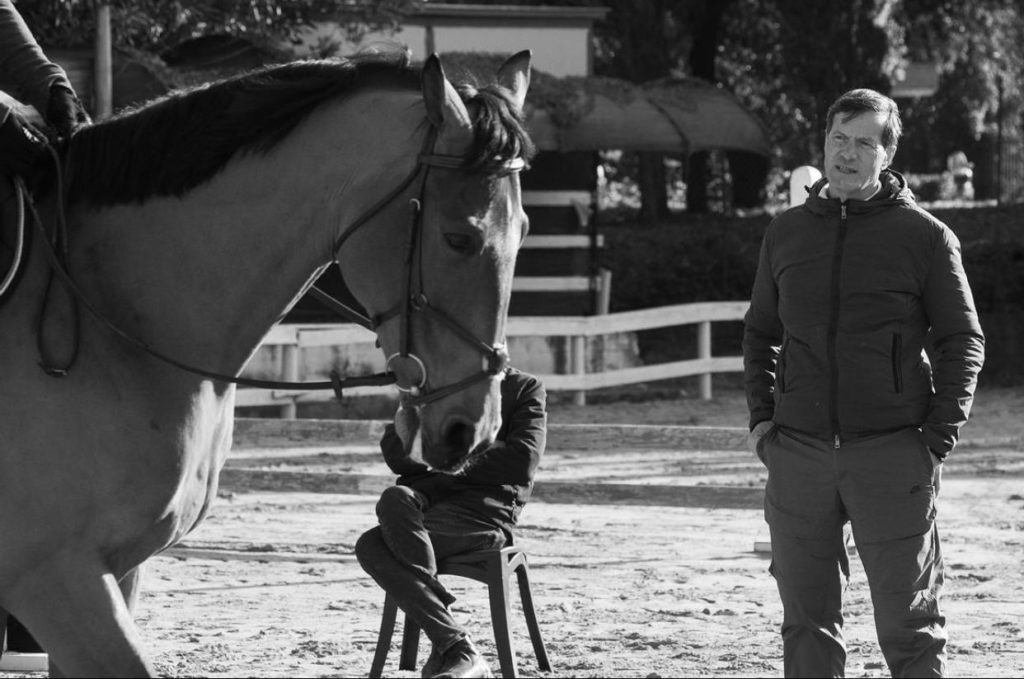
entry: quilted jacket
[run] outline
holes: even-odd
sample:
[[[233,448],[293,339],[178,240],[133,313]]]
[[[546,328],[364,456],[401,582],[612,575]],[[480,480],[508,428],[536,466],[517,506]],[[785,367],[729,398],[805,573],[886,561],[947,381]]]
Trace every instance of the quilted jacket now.
[[[949,228],[917,205],[902,176],[888,169],[881,174],[882,188],[872,199],[842,201],[823,196],[824,178],[810,188],[806,203],[780,214],[769,226],[764,237],[749,310],[745,316],[744,349],[745,381],[751,427],[765,419],[841,446],[843,441],[919,426],[931,451],[942,459],[955,447],[959,429],[967,420],[984,354],[984,338],[962,262],[959,241]]]

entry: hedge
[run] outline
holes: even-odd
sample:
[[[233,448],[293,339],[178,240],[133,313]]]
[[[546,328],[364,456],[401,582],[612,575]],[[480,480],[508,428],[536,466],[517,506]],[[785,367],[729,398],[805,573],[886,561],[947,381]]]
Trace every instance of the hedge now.
[[[761,240],[771,217],[683,216],[675,223],[649,227],[626,223],[600,226],[606,244],[599,263],[612,271],[611,311],[621,311],[700,301],[749,299]],[[934,209],[931,213],[951,227],[961,241],[964,264],[987,339],[984,383],[1024,385],[1024,343],[1021,339],[1024,334],[1024,205],[999,207]],[[653,360],[692,356],[692,338],[688,331],[675,330],[645,333],[640,336],[641,358]],[[738,352],[741,327],[716,328],[715,352],[722,355]]]

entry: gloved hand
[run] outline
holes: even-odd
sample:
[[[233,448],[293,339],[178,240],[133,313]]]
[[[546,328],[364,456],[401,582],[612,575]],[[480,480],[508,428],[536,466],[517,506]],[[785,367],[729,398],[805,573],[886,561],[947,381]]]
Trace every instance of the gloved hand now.
[[[17,175],[28,180],[33,176],[47,154],[47,141],[23,118],[12,109],[0,125],[0,173]]]
[[[61,139],[65,140],[69,138],[77,128],[90,123],[90,118],[73,90],[60,83],[51,86],[49,99],[45,116],[46,121],[54,130]]]

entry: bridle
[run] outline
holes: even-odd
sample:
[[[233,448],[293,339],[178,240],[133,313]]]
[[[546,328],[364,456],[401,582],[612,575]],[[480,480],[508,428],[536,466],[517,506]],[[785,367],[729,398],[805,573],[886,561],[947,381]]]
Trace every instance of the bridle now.
[[[420,377],[406,385],[395,383],[403,395],[403,407],[419,406],[443,398],[502,372],[510,360],[504,343],[489,344],[478,338],[448,313],[431,304],[424,290],[422,278],[422,255],[423,211],[426,181],[431,168],[453,171],[465,171],[465,159],[459,156],[433,153],[438,129],[431,125],[415,169],[406,179],[362,215],[338,238],[333,247],[333,256],[336,261],[342,246],[356,231],[412,185],[416,185],[416,197],[409,199],[410,226],[405,258],[403,263],[405,295],[399,302],[384,313],[368,318],[314,286],[311,290],[314,296],[340,314],[375,332],[385,323],[395,318],[399,320],[399,350],[388,357],[385,366],[385,373],[396,374],[389,369],[398,360],[414,366]],[[486,362],[486,368],[451,384],[427,390],[428,374],[425,363],[411,351],[411,319],[414,313],[420,313],[444,325],[460,339],[482,355]],[[525,164],[521,157],[505,162],[500,174],[519,173]],[[416,288],[413,273],[414,269],[421,274]]]
[[[416,196],[410,199],[410,230],[404,265],[405,295],[395,306],[383,313],[369,318],[315,286],[310,289],[312,296],[339,314],[375,332],[383,324],[397,317],[400,324],[400,346],[398,351],[387,358],[384,372],[365,376],[343,377],[335,370],[331,372],[329,381],[291,382],[240,377],[192,366],[163,353],[119,327],[90,302],[67,269],[62,164],[55,150],[50,148],[57,170],[57,193],[59,204],[55,233],[51,240],[21,180],[17,180],[18,193],[28,206],[36,228],[41,234],[49,264],[76,301],[80,303],[106,328],[125,341],[162,362],[209,379],[258,388],[285,390],[312,390],[333,389],[340,400],[345,389],[358,386],[382,386],[393,384],[403,393],[403,406],[419,406],[443,398],[502,372],[508,364],[509,356],[504,343],[487,344],[449,315],[429,302],[420,279],[418,290],[414,288],[413,270],[422,254],[423,210],[426,180],[431,168],[453,171],[466,171],[463,157],[433,153],[438,129],[431,124],[415,168],[394,188],[363,213],[334,241],[332,256],[336,262],[341,249],[348,239],[411,186],[416,185]],[[441,323],[486,359],[486,368],[449,385],[427,390],[428,378],[425,363],[411,351],[411,316],[418,312]],[[396,373],[390,369],[396,361],[407,361],[419,371],[419,379],[401,385]],[[66,377],[75,360],[75,356],[64,366],[54,366],[47,358],[40,338],[41,367],[49,376]],[[501,170],[502,175],[519,172],[526,164],[520,157],[506,162]],[[48,296],[44,294],[42,318]]]

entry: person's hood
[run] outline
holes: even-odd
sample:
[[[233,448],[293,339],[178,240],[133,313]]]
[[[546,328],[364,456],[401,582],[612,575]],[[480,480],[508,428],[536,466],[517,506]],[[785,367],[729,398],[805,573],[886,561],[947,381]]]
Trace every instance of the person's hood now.
[[[845,202],[848,215],[868,214],[899,206],[908,206],[914,204],[914,197],[904,177],[899,173],[890,169],[884,169],[879,176],[881,188],[874,196],[866,200],[851,199]],[[820,215],[840,215],[842,203],[838,198],[830,198],[823,195],[823,190],[829,181],[823,177],[808,189],[809,195],[805,203],[809,210]]]

